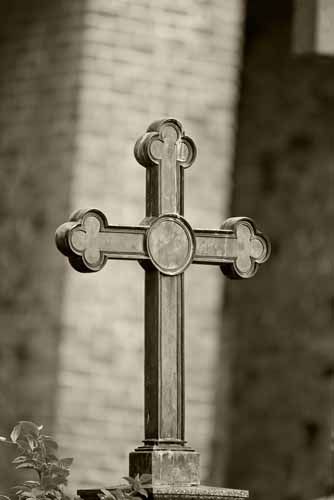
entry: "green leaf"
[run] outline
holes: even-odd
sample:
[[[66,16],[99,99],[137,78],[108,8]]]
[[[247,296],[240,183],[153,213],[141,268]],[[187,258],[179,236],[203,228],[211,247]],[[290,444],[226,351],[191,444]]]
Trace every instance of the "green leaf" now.
[[[21,430],[21,425],[19,422],[13,429],[10,435],[12,442],[16,443],[19,436],[20,436]]]
[[[25,462],[27,459],[27,457],[25,456],[19,456],[15,458],[12,462],[13,464]]]
[[[131,497],[131,499],[136,498],[136,496],[139,492],[139,494],[145,496],[143,497],[148,497],[148,493],[145,489],[141,488],[140,488],[132,490],[129,494],[129,497]]]
[[[40,483],[38,481],[28,480],[24,482],[24,486],[33,487],[38,487],[38,488],[40,487]]]
[[[62,492],[54,489],[51,490],[48,490],[47,493],[48,497],[52,496],[51,497],[58,500],[62,500],[63,499],[63,495]]]
[[[118,497],[116,497],[109,491],[105,489],[101,489],[102,494],[103,495],[99,494],[100,498],[102,497],[103,500],[114,500]]]
[[[151,484],[152,479],[152,475],[150,474],[142,474],[139,479],[140,479],[141,484],[143,485],[148,483]]]
[[[147,498],[148,497],[148,493],[146,489],[142,488],[139,488],[138,491],[138,493],[142,495]]]
[[[132,487],[135,483],[136,481],[136,477],[135,479],[131,477],[127,476],[123,476],[122,479],[126,480]],[[138,475],[137,475],[138,477],[140,476]]]
[[[74,459],[72,458],[64,458],[59,460],[60,463],[63,467],[68,468],[72,465]]]
[[[58,449],[58,444],[52,437],[48,436],[43,436],[42,441],[45,447],[47,455],[48,454],[54,454]]]
[[[20,421],[19,424],[21,427],[21,432],[25,435],[30,435],[35,438],[39,438],[38,437],[40,433],[39,426],[32,422],[28,421]]]
[[[57,461],[58,462],[50,464],[49,469],[52,474],[54,474],[67,475],[69,471],[66,469]]]
[[[36,441],[32,436],[28,434],[27,436],[26,434],[26,437],[29,447],[31,451],[35,451],[33,450],[37,447],[37,443]]]
[[[16,466],[16,469],[36,469],[35,465],[31,462],[25,462],[23,463],[22,463]]]

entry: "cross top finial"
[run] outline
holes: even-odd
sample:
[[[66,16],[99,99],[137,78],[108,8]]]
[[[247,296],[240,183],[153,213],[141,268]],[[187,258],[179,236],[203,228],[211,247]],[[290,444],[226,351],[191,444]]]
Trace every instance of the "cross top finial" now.
[[[196,160],[196,147],[192,139],[186,136],[184,132],[181,124],[178,120],[172,119],[164,119],[152,123],[148,128],[146,134],[139,138],[135,146],[135,156],[138,162],[145,167],[156,165],[166,156],[172,155],[175,156],[175,161],[187,169]]]
[[[181,123],[173,118],[153,122],[135,144],[135,157],[146,169],[146,217],[138,226],[123,226],[109,225],[104,214],[96,209],[76,211],[68,222],[59,227],[56,233],[57,246],[68,258],[74,269],[83,272],[99,272],[109,259],[139,260],[145,271],[145,444],[130,455],[130,475],[152,473],[152,484],[199,484],[199,454],[185,445],[184,428],[184,272],[192,263],[219,265],[224,273],[231,278],[251,278],[256,272],[258,267],[268,259],[270,251],[269,241],[257,230],[253,221],[246,217],[235,217],[226,220],[220,229],[193,229],[184,217],[183,186],[184,170],[192,165],[196,157],[196,147],[192,139],[185,135]]]
[[[147,169],[146,208],[146,217],[157,216],[165,213],[174,213],[183,215],[184,210],[183,173],[184,169],[190,167],[196,158],[196,148],[195,144],[191,138],[185,135],[183,128],[180,122],[174,119],[165,119],[154,122],[148,127],[147,131],[136,143],[134,151],[137,161]]]

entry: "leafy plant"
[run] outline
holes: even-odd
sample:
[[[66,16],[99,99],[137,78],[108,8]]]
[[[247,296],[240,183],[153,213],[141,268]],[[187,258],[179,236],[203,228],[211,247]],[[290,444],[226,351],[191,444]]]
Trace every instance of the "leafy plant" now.
[[[101,489],[101,494],[99,494],[100,500],[123,500],[127,499],[138,500],[142,500],[142,497],[148,498],[148,493],[147,488],[151,488],[151,482],[152,478],[150,474],[143,474],[141,475],[137,474],[134,478],[126,476],[122,478],[127,481],[128,484],[122,487],[109,489]]]
[[[12,462],[18,470],[25,470],[29,469],[35,471],[37,477],[33,480],[26,480],[20,485],[15,487],[17,500],[70,500],[68,496],[63,492],[63,487],[67,485],[73,458],[57,458],[58,443],[50,436],[42,434],[43,427],[27,421],[20,421],[13,429],[9,438],[0,437],[0,441],[17,447],[19,454]],[[10,498],[4,495],[0,495],[0,499],[11,500]]]
[[[68,484],[68,478],[73,460],[72,458],[58,458],[57,454],[58,448],[57,442],[50,436],[42,434],[43,426],[39,426],[32,422],[26,421],[20,421],[13,429],[9,438],[0,436],[0,442],[16,446],[20,454],[12,461],[17,470],[33,470],[37,476],[34,480],[27,480],[14,488],[17,500],[72,500],[64,492],[63,488]],[[127,484],[114,488],[100,490],[99,496],[100,500],[141,500],[148,497],[147,488],[151,488],[151,475],[145,474],[134,478],[124,477]],[[13,500],[5,495],[0,495],[0,500]]]

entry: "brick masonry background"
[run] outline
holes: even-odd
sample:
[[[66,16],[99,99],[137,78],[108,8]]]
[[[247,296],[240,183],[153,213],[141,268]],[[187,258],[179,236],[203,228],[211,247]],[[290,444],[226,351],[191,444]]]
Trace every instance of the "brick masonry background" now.
[[[2,191],[0,199],[1,242],[0,249],[0,327],[1,331],[0,360],[0,434],[7,433],[17,420],[24,419],[45,423],[46,428],[52,428],[55,407],[61,315],[62,292],[65,267],[54,250],[53,229],[69,210],[69,189],[75,144],[78,78],[77,62],[80,51],[80,33],[76,28],[82,8],[78,2],[47,3],[40,1],[19,2],[3,0],[0,6],[1,33],[0,38],[0,182]],[[2,445],[0,453],[0,477],[1,493],[15,480],[10,463],[11,452]]]
[[[1,175],[7,193],[3,200],[1,264],[5,278],[0,290],[1,344],[3,401],[0,426],[5,432],[18,417],[46,423],[64,445],[63,453],[75,457],[72,488],[106,485],[119,480],[127,471],[127,456],[143,437],[143,271],[137,263],[111,263],[100,273],[82,276],[70,269],[54,248],[53,231],[77,207],[96,207],[105,212],[111,223],[136,224],[144,217],[144,169],[133,159],[133,144],[153,119],[169,116],[177,117],[198,146],[198,158],[195,165],[186,172],[185,215],[193,226],[218,227],[226,217],[229,198],[241,36],[242,3],[236,0],[210,1],[189,0],[176,2],[83,0],[62,1],[51,4],[33,0],[23,4],[17,1],[2,2],[1,68]],[[223,278],[218,268],[197,267],[186,272],[187,438],[202,455],[202,478],[207,478],[214,436],[215,404],[218,378],[219,392],[227,395],[229,386],[228,341],[221,337]],[[219,422],[219,442],[226,440],[226,425]],[[8,472],[4,465],[1,469],[1,484],[6,484]],[[224,423],[229,411],[226,398]],[[226,344],[222,355],[219,347],[221,343]]]
[[[317,56],[294,57],[291,53],[292,2],[285,1],[272,3],[255,0],[249,3],[247,21],[246,48],[243,69],[232,213],[248,213],[268,232],[272,241],[272,256],[268,263],[253,280],[243,283],[228,283],[224,321],[228,326],[231,337],[232,394],[229,462],[226,484],[250,488],[253,499],[309,499],[324,496],[333,464],[330,458],[330,428],[334,402],[330,386],[333,382],[334,362],[333,350],[334,214],[334,159],[333,136],[334,114],[334,59]]]
[[[137,224],[144,216],[144,200],[145,170],[133,159],[133,146],[137,138],[155,118],[170,116],[178,117],[198,146],[198,157],[195,165],[185,173],[185,216],[194,227],[219,227],[226,213],[229,194],[231,161],[233,146],[234,105],[237,91],[241,11],[235,2],[210,2],[210,10],[206,2],[111,2],[101,0],[85,3],[77,143],[70,200],[73,207],[98,207],[106,213],[110,223]],[[81,456],[73,472],[73,482],[87,487],[118,481],[127,469],[128,454],[143,440],[143,271],[137,263],[113,262],[97,275],[82,276],[68,269],[64,294],[63,311],[64,325],[60,361],[57,424],[58,434],[62,441],[69,443],[68,452],[74,451]],[[197,268],[188,271],[186,277],[186,315],[187,437],[191,445],[202,453],[202,477],[207,476],[213,428],[215,401],[215,378],[219,362],[217,351],[221,330],[221,318],[223,279],[219,269]]]
[[[144,170],[133,160],[132,145],[152,119],[172,115],[180,119],[199,147],[198,161],[186,174],[186,216],[193,225],[215,227],[230,213],[251,215],[273,240],[273,257],[253,281],[228,283],[226,309],[222,324],[223,279],[217,269],[196,267],[187,271],[187,318],[186,323],[188,440],[202,454],[203,480],[228,487],[250,488],[253,498],[271,497],[297,500],[322,495],[328,482],[329,457],[330,381],[333,376],[332,334],[333,326],[333,157],[333,62],[324,58],[293,59],[290,54],[291,2],[272,3],[256,0],[249,3],[246,46],[232,210],[228,210],[230,193],[242,15],[241,3],[234,0],[208,1],[157,2],[60,1],[56,2],[3,0],[0,7],[0,131],[1,184],[0,311],[1,333],[0,356],[0,435],[8,431],[17,419],[32,419],[44,423],[65,445],[63,452],[76,458],[71,488],[110,484],[126,473],[128,452],[138,445],[143,435],[143,271],[134,263],[110,263],[102,273],[84,277],[71,270],[54,248],[53,231],[76,207],[95,206],[105,211],[111,223],[137,224],[144,215]],[[15,480],[7,464],[11,454],[0,448],[0,491]]]

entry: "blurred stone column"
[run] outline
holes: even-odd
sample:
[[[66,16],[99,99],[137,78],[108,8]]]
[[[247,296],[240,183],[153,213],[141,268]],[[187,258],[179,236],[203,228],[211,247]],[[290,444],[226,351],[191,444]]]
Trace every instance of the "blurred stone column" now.
[[[54,421],[58,352],[61,330],[62,293],[65,264],[59,257],[54,246],[54,229],[69,210],[69,190],[75,145],[79,72],[78,67],[81,48],[80,22],[83,4],[79,1],[60,1],[54,2],[6,0],[0,4],[0,165],[1,196],[0,201],[0,397],[0,435],[8,434],[18,419],[33,420],[51,432]],[[12,475],[11,452],[3,445],[0,455],[0,476],[1,492],[5,493],[7,486],[19,483]]]
[[[248,3],[243,74],[239,118],[234,191],[232,205],[234,214],[250,214],[265,228],[272,242],[272,255],[265,272],[260,271],[253,281],[240,284],[227,283],[224,321],[229,325],[232,349],[232,423],[227,486],[249,487],[253,499],[310,499],[323,495],[328,484],[331,404],[330,391],[330,376],[333,370],[334,249],[334,144],[333,139],[334,117],[334,65],[331,59],[293,56],[291,47],[292,1],[270,2],[253,0]],[[223,399],[220,422],[224,417],[224,403]]]

